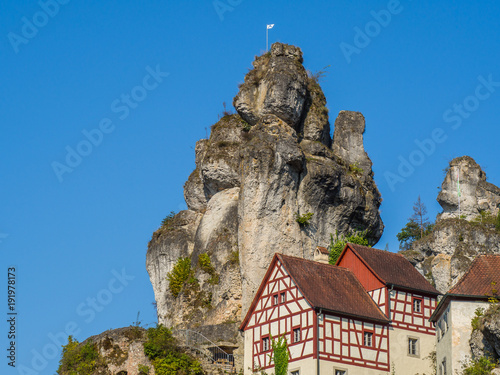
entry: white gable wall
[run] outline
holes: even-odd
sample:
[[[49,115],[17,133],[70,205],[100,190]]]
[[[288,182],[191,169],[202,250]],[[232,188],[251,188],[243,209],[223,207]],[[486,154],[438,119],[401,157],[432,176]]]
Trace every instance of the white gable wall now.
[[[472,331],[471,321],[475,314],[476,308],[488,308],[489,302],[463,301],[454,301],[452,300],[446,310],[441,315],[440,320],[436,323],[441,324],[445,312],[448,312],[448,322],[449,328],[436,343],[437,355],[438,373],[442,362],[446,359],[447,373],[452,374],[462,370],[462,363],[472,356],[469,343]]]

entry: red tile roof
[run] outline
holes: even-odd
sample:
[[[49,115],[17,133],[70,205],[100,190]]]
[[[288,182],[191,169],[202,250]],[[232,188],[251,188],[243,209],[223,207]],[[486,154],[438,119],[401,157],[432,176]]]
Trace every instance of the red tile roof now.
[[[478,255],[472,263],[469,269],[461,278],[454,287],[448,291],[438,305],[431,317],[429,321],[437,322],[449,304],[453,299],[464,300],[486,300],[488,296],[493,296],[492,289],[500,290],[500,255]],[[497,284],[492,285],[493,281]]]
[[[356,244],[347,243],[344,253],[349,246],[365,263],[385,284],[428,293],[437,295],[440,294],[413,266],[409,261],[400,254],[368,247]]]
[[[479,255],[472,263],[469,269],[462,277],[454,287],[449,290],[448,294],[456,295],[477,296],[492,296],[492,289],[500,290],[500,255]],[[492,285],[493,281],[497,285]]]
[[[350,315],[377,321],[388,322],[387,318],[381,311],[351,271],[345,268],[330,265],[294,257],[277,254],[277,256],[296,284],[313,308],[326,310],[331,312]]]

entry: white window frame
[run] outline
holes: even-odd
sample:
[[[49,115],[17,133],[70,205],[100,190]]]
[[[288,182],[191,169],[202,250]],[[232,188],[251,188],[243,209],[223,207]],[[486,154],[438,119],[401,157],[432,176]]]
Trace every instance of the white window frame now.
[[[281,294],[280,292],[280,303],[286,303],[286,292],[282,292]]]
[[[266,352],[270,350],[270,338],[267,336],[262,338],[262,352]]]
[[[413,299],[413,312],[416,313],[421,314],[422,312],[422,308],[423,300],[421,298],[415,297]],[[416,303],[418,300],[418,311],[416,308]]]
[[[302,341],[302,331],[300,327],[296,327],[292,329],[293,333],[293,343],[296,343]],[[298,331],[298,340],[296,334]]]
[[[411,357],[415,357],[419,358],[420,356],[420,341],[418,337],[411,336],[407,336],[407,355]],[[411,349],[410,345],[411,341],[414,341],[414,344],[415,354],[411,353]]]
[[[368,347],[373,347],[373,332],[368,331],[364,331],[363,334],[363,346]],[[367,338],[369,338],[369,345],[367,345]]]

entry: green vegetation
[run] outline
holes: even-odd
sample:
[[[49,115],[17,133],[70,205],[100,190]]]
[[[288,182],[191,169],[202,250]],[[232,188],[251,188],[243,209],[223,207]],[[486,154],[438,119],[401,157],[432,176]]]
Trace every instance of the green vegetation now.
[[[300,215],[298,211],[296,214],[296,222],[302,227],[310,225],[309,221],[313,216],[314,214],[310,212],[304,213],[306,214]]]
[[[148,375],[150,370],[149,366],[144,365],[140,364],[138,366],[139,375]]]
[[[172,271],[167,274],[167,279],[169,283],[169,289],[173,296],[176,297],[178,296],[185,282],[193,278],[191,266],[191,261],[189,257],[179,258],[173,268]]]
[[[500,231],[500,209],[499,211],[496,218],[495,227],[497,231]]]
[[[484,314],[484,309],[478,307],[475,311],[475,315],[472,319],[471,321],[472,329],[475,330],[479,329],[480,327],[480,322],[481,318]]]
[[[92,375],[97,368],[102,364],[102,360],[100,357],[95,344],[89,341],[84,345],[79,344],[78,340],[74,340],[72,336],[68,336],[68,345],[63,345],[62,355],[57,372],[60,375]]]
[[[199,265],[202,270],[211,276],[209,280],[208,279],[208,283],[213,285],[217,284],[219,280],[219,276],[216,272],[215,268],[212,264],[210,257],[207,253],[203,253],[199,255],[198,262]]]
[[[363,169],[360,167],[359,166],[359,162],[355,162],[354,164],[350,164],[348,174],[349,174],[360,177],[363,173]]]
[[[329,249],[329,264],[335,264],[342,252],[345,246],[348,242],[365,246],[369,246],[368,240],[366,238],[367,232],[365,231],[360,232],[356,231],[347,234],[347,236],[341,236],[340,238],[337,231],[335,239],[332,234],[330,234],[331,238]]]
[[[478,215],[470,221],[474,223],[479,223],[489,225],[495,225],[495,228],[496,227],[498,220],[498,216],[496,217],[492,215],[490,211],[484,210],[480,210]]]
[[[276,340],[271,337],[272,357],[274,359],[275,371],[275,375],[288,375],[288,364],[289,360],[288,345],[285,336],[281,336]]]
[[[167,229],[171,229],[173,228],[174,220],[175,220],[174,218],[176,214],[174,211],[171,211],[162,221],[162,227],[166,228]]]
[[[428,216],[426,218],[427,211],[425,206],[418,195],[418,200],[414,203],[413,210],[413,215],[407,220],[409,220],[407,224],[401,230],[397,235],[397,238],[400,243],[400,250],[406,250],[410,249],[414,241],[418,240],[431,233],[434,227],[434,224],[429,222]]]
[[[152,361],[156,375],[174,375],[178,374],[193,375],[199,375],[203,374],[202,368],[200,363],[181,350],[172,334],[171,330],[159,324],[156,328],[149,328],[147,332],[148,341],[144,343],[144,352],[148,358]]]
[[[493,369],[497,367],[498,362],[491,360],[487,357],[482,357],[477,359],[470,359],[468,362],[464,363],[462,367],[463,371],[463,375],[489,375]]]
[[[239,263],[239,250],[235,250],[230,253],[228,260],[231,264],[236,265],[240,264]]]

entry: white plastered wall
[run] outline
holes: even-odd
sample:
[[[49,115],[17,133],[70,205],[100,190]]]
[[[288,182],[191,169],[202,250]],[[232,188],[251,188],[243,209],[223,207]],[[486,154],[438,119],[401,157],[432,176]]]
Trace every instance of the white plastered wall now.
[[[468,359],[471,355],[469,340],[472,332],[471,320],[475,315],[476,308],[486,308],[490,305],[486,302],[462,301],[451,301],[449,307],[449,313],[448,317],[449,327],[448,331],[442,339],[443,345],[438,344],[437,360],[438,366],[442,361],[445,356],[447,360],[448,372],[451,374],[462,369],[462,363]],[[449,338],[445,337],[448,334]]]
[[[431,361],[425,358],[435,350],[435,336],[396,328],[391,328],[389,331],[390,355],[391,370],[395,367],[395,373],[399,375],[410,375],[428,373],[426,374],[432,373]],[[408,338],[418,338],[418,356],[410,356],[408,353]]]

